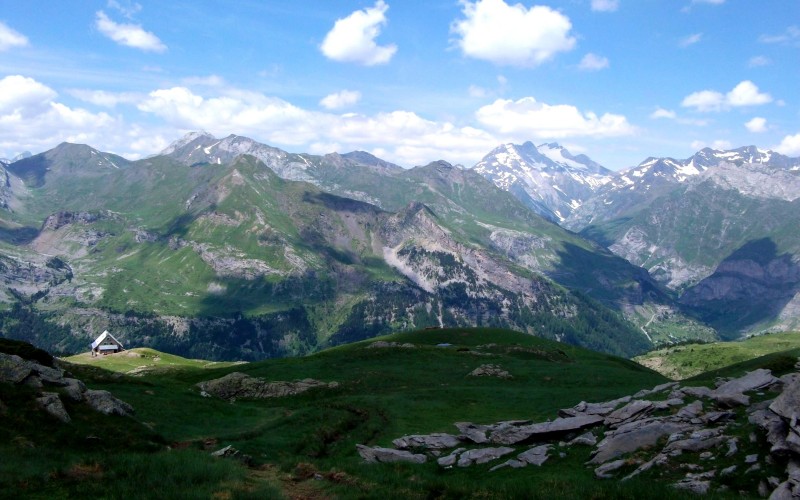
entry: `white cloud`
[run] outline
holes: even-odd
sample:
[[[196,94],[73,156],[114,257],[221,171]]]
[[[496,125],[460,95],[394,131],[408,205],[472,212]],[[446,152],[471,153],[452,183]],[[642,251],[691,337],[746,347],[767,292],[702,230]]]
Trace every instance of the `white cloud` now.
[[[351,62],[369,66],[388,63],[397,50],[396,45],[378,46],[375,41],[380,33],[381,29],[387,22],[385,14],[389,7],[383,0],[378,0],[372,8],[355,11],[347,17],[337,20],[331,30],[326,36],[320,48],[323,54],[330,59],[342,62]]]
[[[745,127],[752,133],[759,133],[767,131],[766,123],[766,119],[762,117],[755,117],[745,123]]]
[[[678,43],[679,47],[685,48],[695,44],[701,41],[703,34],[701,33],[694,33],[696,34],[689,35],[681,39]]]
[[[528,140],[532,138],[563,138],[583,136],[605,137],[627,135],[634,132],[634,127],[630,125],[624,116],[606,113],[599,117],[594,112],[582,112],[572,105],[551,105],[538,102],[531,96],[516,101],[500,99],[489,105],[481,107],[476,113],[478,121],[496,132],[517,140]]]
[[[45,85],[33,79],[19,75],[11,75],[0,80],[0,152],[11,156],[15,152],[26,150],[39,151],[50,148],[63,141],[76,142],[92,142],[121,129],[118,125],[119,120],[106,113],[92,113],[80,108],[72,108],[56,101],[57,93]]]
[[[591,53],[587,53],[582,59],[578,67],[582,70],[587,71],[596,71],[610,67],[608,58]]]
[[[795,44],[800,43],[800,29],[796,26],[789,26],[784,33],[777,35],[761,35],[759,38],[759,42],[764,43]]]
[[[218,87],[225,85],[225,79],[218,75],[212,74],[207,76],[195,76],[183,78],[182,81],[185,85],[195,86],[199,86]]]
[[[470,85],[468,89],[468,93],[470,97],[475,98],[483,98],[487,97],[491,95],[491,91],[479,86],[474,85]]]
[[[361,97],[361,93],[357,91],[343,90],[342,91],[328,95],[321,100],[320,103],[325,109],[333,110],[351,106],[360,101]]]
[[[29,44],[28,38],[14,30],[0,20],[0,52],[7,50],[14,47],[23,47]]]
[[[141,4],[134,2],[135,3],[125,2],[125,5],[115,0],[108,0],[107,6],[116,10],[124,16],[129,19],[133,18],[133,16],[142,10]]]
[[[710,145],[704,141],[696,140],[691,143],[691,148],[695,150],[700,150],[706,147],[721,151],[730,150],[732,146],[731,142],[726,140],[717,140],[713,141]]]
[[[617,10],[619,6],[619,0],[591,0],[591,10],[595,11],[606,12],[612,12]]]
[[[771,64],[771,60],[764,56],[755,56],[750,58],[748,62],[748,67],[757,67],[766,66]]]
[[[577,41],[570,33],[572,26],[568,17],[546,6],[534,6],[528,9],[521,4],[509,5],[502,0],[479,0],[475,2],[462,1],[464,18],[456,21],[451,25],[451,32],[458,36],[456,42],[465,56],[487,61],[500,65],[508,65],[526,67],[536,66],[554,57],[557,53],[572,50]]]
[[[650,116],[651,119],[675,119],[677,115],[674,111],[658,107]]]
[[[726,94],[717,91],[705,90],[693,93],[685,97],[680,105],[684,107],[694,108],[699,112],[720,111],[733,107],[754,106],[768,103],[773,100],[769,94],[761,93],[756,85],[748,79],[739,83],[736,87]]]
[[[772,149],[782,154],[795,157],[800,156],[800,133],[785,136],[779,145],[773,147]]]
[[[150,32],[145,31],[140,25],[134,24],[121,24],[113,21],[102,11],[96,12],[96,21],[95,26],[101,33],[118,44],[147,51],[160,52],[166,51],[167,47],[157,36]]]
[[[758,87],[752,82],[747,80],[741,82],[732,90],[726,94],[726,102],[731,106],[735,107],[759,105],[769,103],[774,99],[768,94],[760,93]]]
[[[129,92],[111,92],[100,90],[76,89],[72,89],[67,92],[74,97],[97,106],[111,108],[115,107],[119,104],[134,104],[141,100],[143,96],[142,94]]]

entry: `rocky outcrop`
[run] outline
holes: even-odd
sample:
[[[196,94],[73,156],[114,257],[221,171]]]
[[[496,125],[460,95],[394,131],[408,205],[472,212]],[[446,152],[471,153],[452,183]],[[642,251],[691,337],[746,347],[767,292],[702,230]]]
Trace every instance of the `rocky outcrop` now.
[[[564,457],[573,446],[593,446],[587,466],[593,467],[596,478],[626,480],[651,470],[688,471],[672,485],[677,489],[702,494],[727,488],[723,479],[739,471],[756,475],[770,464],[788,463],[784,479],[764,476],[758,493],[774,499],[800,498],[800,372],[777,378],[769,370],[759,369],[730,380],[719,380],[715,389],[703,387],[681,387],[676,383],[665,384],[611,401],[579,404],[559,411],[560,418],[545,422],[517,420],[485,424],[459,422],[455,424],[460,434],[438,434],[406,436],[392,441],[396,449],[358,446],[359,453],[369,462],[410,461],[420,463],[428,456],[436,457],[440,467],[468,467],[497,461],[502,457],[516,453],[515,457],[490,467],[490,471],[508,467],[542,466],[553,456]],[[750,424],[764,432],[770,447],[767,453],[752,453],[752,444],[747,449],[733,433],[741,433],[741,409],[733,410],[728,408],[743,405]],[[767,397],[767,391],[778,393],[777,397],[750,404],[751,396]],[[716,466],[718,458],[726,460],[724,468]],[[527,449],[519,446],[530,442],[536,443]],[[758,441],[757,436],[751,435],[751,444]],[[377,459],[378,453],[391,458]],[[441,452],[452,449],[446,456]]]
[[[369,447],[361,445],[357,445],[357,449],[360,456],[368,463],[385,463],[408,462],[421,464],[427,461],[426,455],[422,454],[415,454],[407,451],[378,447]]]
[[[71,418],[66,409],[61,398],[66,397],[77,403],[84,403],[94,410],[107,415],[132,416],[135,411],[130,405],[114,397],[110,392],[103,390],[89,390],[81,380],[69,377],[63,369],[56,366],[47,366],[32,360],[26,360],[19,356],[0,352],[0,383],[5,383],[28,386],[39,392],[40,396],[36,398],[37,404],[50,415],[64,423],[69,423]]]
[[[263,379],[250,376],[240,372],[233,372],[221,378],[203,382],[197,384],[204,396],[215,396],[230,401],[243,398],[248,399],[259,399],[290,396],[300,394],[311,389],[322,388],[332,389],[338,387],[338,382],[323,382],[312,379],[307,379],[291,381],[280,381],[268,382]]]

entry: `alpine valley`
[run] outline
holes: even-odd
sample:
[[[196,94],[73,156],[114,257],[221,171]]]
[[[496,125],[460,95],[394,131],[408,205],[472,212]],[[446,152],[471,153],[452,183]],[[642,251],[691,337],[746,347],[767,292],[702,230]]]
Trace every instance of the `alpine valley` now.
[[[612,172],[583,155],[574,156],[557,144],[500,145],[470,169],[440,161],[407,170],[363,152],[320,156],[290,153],[236,135],[220,139],[200,131],[185,136],[157,155],[136,162],[83,145],[65,143],[40,154],[20,157],[0,165],[0,291],[5,309],[0,318],[3,333],[60,353],[82,352],[106,328],[125,343],[197,358],[250,360],[303,354],[396,331],[433,327],[485,326],[510,328],[541,337],[628,357],[674,342],[726,340],[766,331],[798,328],[800,317],[800,160],[750,146],[726,152],[704,149],[688,159],[650,158],[631,170]]]

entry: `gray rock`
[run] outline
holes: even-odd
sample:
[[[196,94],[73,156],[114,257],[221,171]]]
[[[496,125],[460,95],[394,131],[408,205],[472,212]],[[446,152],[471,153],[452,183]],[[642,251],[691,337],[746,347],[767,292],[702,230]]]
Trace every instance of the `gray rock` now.
[[[517,455],[517,460],[526,464],[540,466],[547,461],[549,452],[552,447],[551,445],[542,445],[531,448],[524,452]]]
[[[604,420],[604,424],[612,428],[618,427],[620,425],[627,422],[640,419],[644,417],[653,411],[653,403],[649,401],[635,400],[621,408],[610,413]]]
[[[691,429],[689,424],[667,421],[658,419],[649,421],[636,421],[617,429],[606,435],[604,439],[599,443],[589,464],[603,464],[624,454],[632,452],[645,447],[653,446],[661,437]]]
[[[493,377],[505,379],[510,379],[514,377],[511,374],[498,365],[490,364],[484,364],[475,369],[467,375],[469,376],[478,377]]]
[[[460,440],[454,435],[443,433],[435,433],[428,435],[409,435],[393,440],[392,444],[398,449],[423,448],[434,450],[453,448],[460,444]]]
[[[567,443],[569,445],[579,445],[594,446],[597,442],[597,437],[591,432],[587,432],[575,438]]]
[[[107,415],[132,416],[134,409],[128,404],[114,397],[110,392],[103,390],[87,390],[84,394],[84,401],[95,410]]]
[[[457,463],[457,467],[467,467],[476,464],[481,464],[489,462],[516,451],[512,448],[508,447],[493,447],[491,448],[482,448],[469,450],[462,453],[459,457]]]
[[[680,398],[672,398],[662,401],[653,401],[653,409],[657,411],[658,410],[663,410],[667,409],[671,407],[684,405],[685,403],[684,399]]]
[[[704,480],[686,478],[673,485],[676,489],[680,489],[689,491],[695,494],[704,495],[708,493],[711,487],[711,482],[708,480]]]
[[[680,389],[680,392],[687,396],[698,398],[708,398],[711,396],[712,390],[708,388],[703,386],[697,387],[684,387]]]
[[[9,355],[4,353],[0,353],[0,382],[5,382],[13,384],[17,384],[23,382],[33,371],[30,364],[17,355]]]
[[[733,474],[736,470],[737,468],[736,464],[728,467],[721,470],[720,473],[721,476],[725,476]]]
[[[229,445],[221,449],[211,453],[211,455],[219,458],[223,458],[234,459],[243,463],[246,465],[250,466],[254,464],[254,461],[251,456],[242,453],[231,445]]]
[[[626,460],[619,459],[621,460],[612,461],[604,464],[600,466],[595,469],[595,475],[597,478],[606,479],[614,477],[611,473],[618,470],[626,465]]]
[[[734,420],[736,417],[736,413],[731,411],[712,411],[702,416],[701,419],[704,423],[709,424],[714,424],[716,423]]]
[[[749,396],[739,393],[714,393],[711,398],[723,407],[733,408],[739,406],[745,406],[749,405]]]
[[[412,453],[407,451],[388,448],[376,447],[370,447],[358,444],[356,447],[359,454],[367,463],[388,463],[407,462],[420,464],[426,462],[427,458],[425,455]]]
[[[66,385],[64,377],[64,371],[60,369],[47,367],[36,363],[31,363],[32,370],[37,373],[42,382],[46,384],[60,386]]]
[[[650,460],[640,466],[633,472],[627,476],[623,478],[623,481],[626,481],[650,469],[655,466],[661,466],[667,464],[669,459],[667,455],[662,454],[658,454]]]
[[[489,436],[490,442],[498,444],[514,444],[523,442],[530,439],[546,439],[565,434],[577,431],[600,424],[605,419],[600,415],[582,415],[577,417],[558,418],[553,421],[528,425],[510,425],[499,427],[493,430]]]
[[[750,454],[752,455],[747,455],[745,458],[745,464],[752,464],[758,462],[758,458],[759,458],[758,454]]]
[[[36,399],[37,403],[48,413],[64,423],[69,423],[71,419],[57,393],[45,392],[42,396]]]
[[[681,409],[676,413],[675,418],[680,420],[689,421],[697,417],[702,413],[703,408],[703,404],[699,399]]]
[[[596,403],[588,403],[584,401],[573,407],[568,409],[563,409],[559,410],[558,415],[561,417],[573,417],[581,415],[597,415],[606,416],[622,404],[625,404],[631,401],[632,397],[630,396],[625,396],[625,397],[606,402]]]
[[[653,388],[648,390],[646,389],[641,390],[633,395],[633,398],[641,398],[645,397],[672,389],[676,388],[678,386],[678,382],[670,382],[658,385]]]
[[[800,488],[798,488],[789,481],[785,481],[778,486],[769,496],[769,500],[795,500],[800,497]],[[795,495],[795,491],[797,491],[797,495]]]
[[[726,440],[725,436],[720,436],[722,429],[705,429],[693,432],[685,439],[678,440],[667,444],[662,452],[667,453],[680,450],[681,452],[685,451],[692,452],[707,450],[718,446]]]
[[[454,465],[457,461],[459,454],[466,450],[465,448],[459,448],[452,451],[449,455],[442,457],[438,458],[437,462],[439,466],[446,467],[450,467]]]
[[[85,393],[87,389],[84,383],[78,379],[70,378],[65,378],[66,385],[63,390],[68,397],[74,401],[82,401]]]
[[[772,375],[770,370],[764,369],[758,369],[748,373],[741,377],[725,382],[715,389],[711,394],[711,398],[718,402],[719,404],[730,407],[749,404],[749,398],[743,394],[746,392],[766,388],[778,382],[778,379]]]
[[[489,442],[486,434],[491,428],[490,426],[474,424],[470,422],[457,422],[455,425],[461,434],[460,438],[463,440],[469,440],[477,444],[483,444]]]
[[[768,409],[754,411],[748,418],[749,422],[763,428],[767,433],[767,441],[772,445],[770,452],[777,455],[788,455],[791,451],[790,447],[786,441],[788,430],[788,426],[782,418],[772,411]]]
[[[789,421],[795,420],[800,418],[800,377],[795,377],[784,385],[783,389],[779,396],[770,404],[769,408],[776,414]]]
[[[317,388],[334,388],[339,386],[337,382],[326,383],[312,379],[307,379],[291,381],[279,381],[269,382],[259,378],[252,377],[240,372],[233,372],[218,379],[202,382],[196,385],[204,392],[229,401],[242,398],[253,399],[261,399],[296,395]]]
[[[728,450],[725,456],[728,457],[732,456],[738,452],[738,439],[736,438],[732,438],[727,441],[728,449]]]

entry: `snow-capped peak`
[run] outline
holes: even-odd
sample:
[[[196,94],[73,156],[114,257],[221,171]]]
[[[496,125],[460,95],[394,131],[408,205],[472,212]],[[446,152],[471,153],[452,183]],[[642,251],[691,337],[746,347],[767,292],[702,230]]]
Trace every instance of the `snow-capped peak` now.
[[[161,155],[168,155],[200,138],[207,138],[213,140],[217,140],[210,133],[200,130],[202,131],[194,131],[190,132],[173,142],[166,148],[159,153]]]

